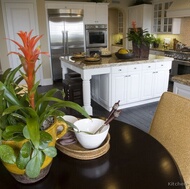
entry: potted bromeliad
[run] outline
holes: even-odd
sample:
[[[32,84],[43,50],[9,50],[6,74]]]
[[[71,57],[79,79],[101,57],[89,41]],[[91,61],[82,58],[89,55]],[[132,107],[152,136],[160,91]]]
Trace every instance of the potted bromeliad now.
[[[150,46],[150,44],[152,44],[154,40],[154,36],[147,31],[146,29],[138,28],[136,27],[136,23],[134,20],[132,23],[132,27],[130,31],[127,35],[128,40],[131,41],[132,41],[133,51],[135,57],[140,58],[148,58]]]
[[[44,178],[47,174],[51,165],[53,157],[55,157],[57,153],[55,146],[56,139],[62,137],[67,132],[69,125],[64,121],[63,116],[64,115],[63,108],[71,108],[77,111],[86,117],[90,117],[83,108],[74,102],[68,101],[54,97],[55,93],[60,92],[64,96],[64,92],[57,89],[52,89],[43,94],[39,94],[37,90],[40,81],[35,82],[35,75],[38,69],[36,67],[36,63],[40,54],[49,55],[45,52],[41,52],[39,46],[36,46],[42,35],[38,36],[31,36],[32,32],[33,31],[27,32],[20,31],[18,34],[22,41],[22,45],[16,41],[9,39],[18,46],[19,52],[9,52],[19,56],[21,63],[19,66],[14,69],[9,69],[4,72],[2,79],[0,82],[0,159],[4,165],[19,182],[26,183],[32,183]],[[53,124],[44,130],[44,123],[49,122],[46,120],[53,120]],[[57,133],[57,127],[62,127],[61,133]],[[24,80],[27,85],[20,85]]]

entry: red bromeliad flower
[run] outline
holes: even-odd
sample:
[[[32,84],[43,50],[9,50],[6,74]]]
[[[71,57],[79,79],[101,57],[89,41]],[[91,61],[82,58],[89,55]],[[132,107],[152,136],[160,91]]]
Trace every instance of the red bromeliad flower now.
[[[136,23],[135,21],[132,21],[132,26],[134,31],[137,32]]]
[[[29,33],[21,31],[18,33],[17,33],[21,39],[23,44],[19,44],[17,41],[10,39],[9,39],[17,45],[19,50],[23,53],[22,54],[18,52],[11,52],[7,55],[12,54],[17,54],[19,57],[21,61],[21,63],[25,72],[25,74],[23,74],[23,76],[26,82],[28,87],[29,101],[32,108],[35,108],[34,96],[34,92],[32,92],[32,89],[34,85],[35,81],[35,76],[37,69],[35,70],[36,61],[39,59],[39,55],[42,54],[49,55],[49,53],[47,52],[41,52],[40,50],[40,46],[35,47],[37,43],[43,35],[31,37],[32,31],[32,29]]]

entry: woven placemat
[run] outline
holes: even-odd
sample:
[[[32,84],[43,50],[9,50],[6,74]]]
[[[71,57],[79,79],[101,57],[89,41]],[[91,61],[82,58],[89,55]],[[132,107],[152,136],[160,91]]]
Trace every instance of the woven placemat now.
[[[56,148],[62,152],[63,153],[69,156],[77,159],[86,160],[94,159],[99,157],[105,154],[109,150],[110,146],[109,142],[110,140],[110,135],[109,132],[106,138],[100,147],[95,149],[89,150],[82,147],[78,142],[73,144],[67,145],[62,145],[59,143],[59,139],[56,143]]]

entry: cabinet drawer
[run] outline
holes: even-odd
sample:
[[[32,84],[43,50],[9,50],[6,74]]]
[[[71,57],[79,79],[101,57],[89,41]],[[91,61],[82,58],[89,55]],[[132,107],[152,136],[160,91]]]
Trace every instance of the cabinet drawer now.
[[[146,63],[148,64],[143,64],[142,66],[144,71],[145,70],[154,70],[156,66],[154,63]]]
[[[118,66],[116,67],[112,67],[112,73],[123,73],[127,72],[128,69],[127,66]]]
[[[134,65],[130,65],[128,66],[128,70],[129,72],[140,71],[142,69],[142,65],[140,64],[136,64]]]
[[[160,62],[156,63],[156,69],[168,69],[169,65],[167,62]]]

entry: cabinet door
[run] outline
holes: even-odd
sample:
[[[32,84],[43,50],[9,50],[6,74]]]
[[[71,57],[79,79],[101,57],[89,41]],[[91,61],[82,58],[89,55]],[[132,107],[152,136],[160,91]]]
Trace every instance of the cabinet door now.
[[[154,74],[154,88],[153,95],[154,93],[153,97],[160,97],[164,91],[165,92],[166,92],[168,88],[169,74],[169,70],[157,70],[159,71],[155,71]]]
[[[18,41],[18,37],[17,33],[22,30],[22,31],[26,31],[28,32],[33,29],[33,35],[39,35],[38,29],[37,16],[36,5],[35,0],[30,0],[30,1],[26,3],[25,1],[18,1],[18,2],[15,0],[14,2],[10,2],[2,1],[3,10],[4,16],[4,20],[6,31],[6,37]],[[10,67],[13,68],[18,67],[16,66],[20,65],[20,60],[17,56],[13,55],[9,55]],[[7,40],[8,52],[13,51],[17,52],[18,50],[16,45],[11,42]],[[37,72],[36,76],[36,80],[40,80],[42,71],[41,72],[41,67],[40,67]],[[37,63],[39,64],[39,60]]]
[[[96,18],[96,11],[95,4],[93,3],[91,4],[85,4],[84,7],[84,23],[87,24],[95,24]]]
[[[177,20],[172,18],[168,18],[167,15],[167,10],[170,6],[172,3],[172,1],[168,1],[166,2],[158,3],[154,4],[154,8],[153,25],[153,32],[158,33],[167,33],[178,34],[180,33],[180,29],[181,19],[177,19]]]
[[[145,71],[144,70],[142,77],[142,83],[141,88],[142,86],[141,98],[142,100],[149,99],[153,97],[153,93],[154,81],[153,77],[154,75],[152,70],[149,71],[149,70]]]
[[[97,3],[96,6],[96,20],[98,24],[108,24],[108,8],[107,4]]]
[[[123,105],[121,104],[126,104],[126,91],[124,87],[127,84],[125,83],[126,81],[125,75],[121,74],[123,75],[114,74],[112,78],[112,104],[113,104],[119,100],[120,100],[120,104]]]
[[[108,22],[108,8],[107,4],[99,3],[93,4],[95,3],[90,3],[88,4],[84,4],[84,23],[87,24],[107,24]]]
[[[141,85],[140,84],[141,80],[141,76],[140,72],[132,72],[134,73],[127,74],[125,77],[125,85],[124,87],[126,95],[126,100],[124,100],[128,103],[139,101],[140,97],[140,89]]]

